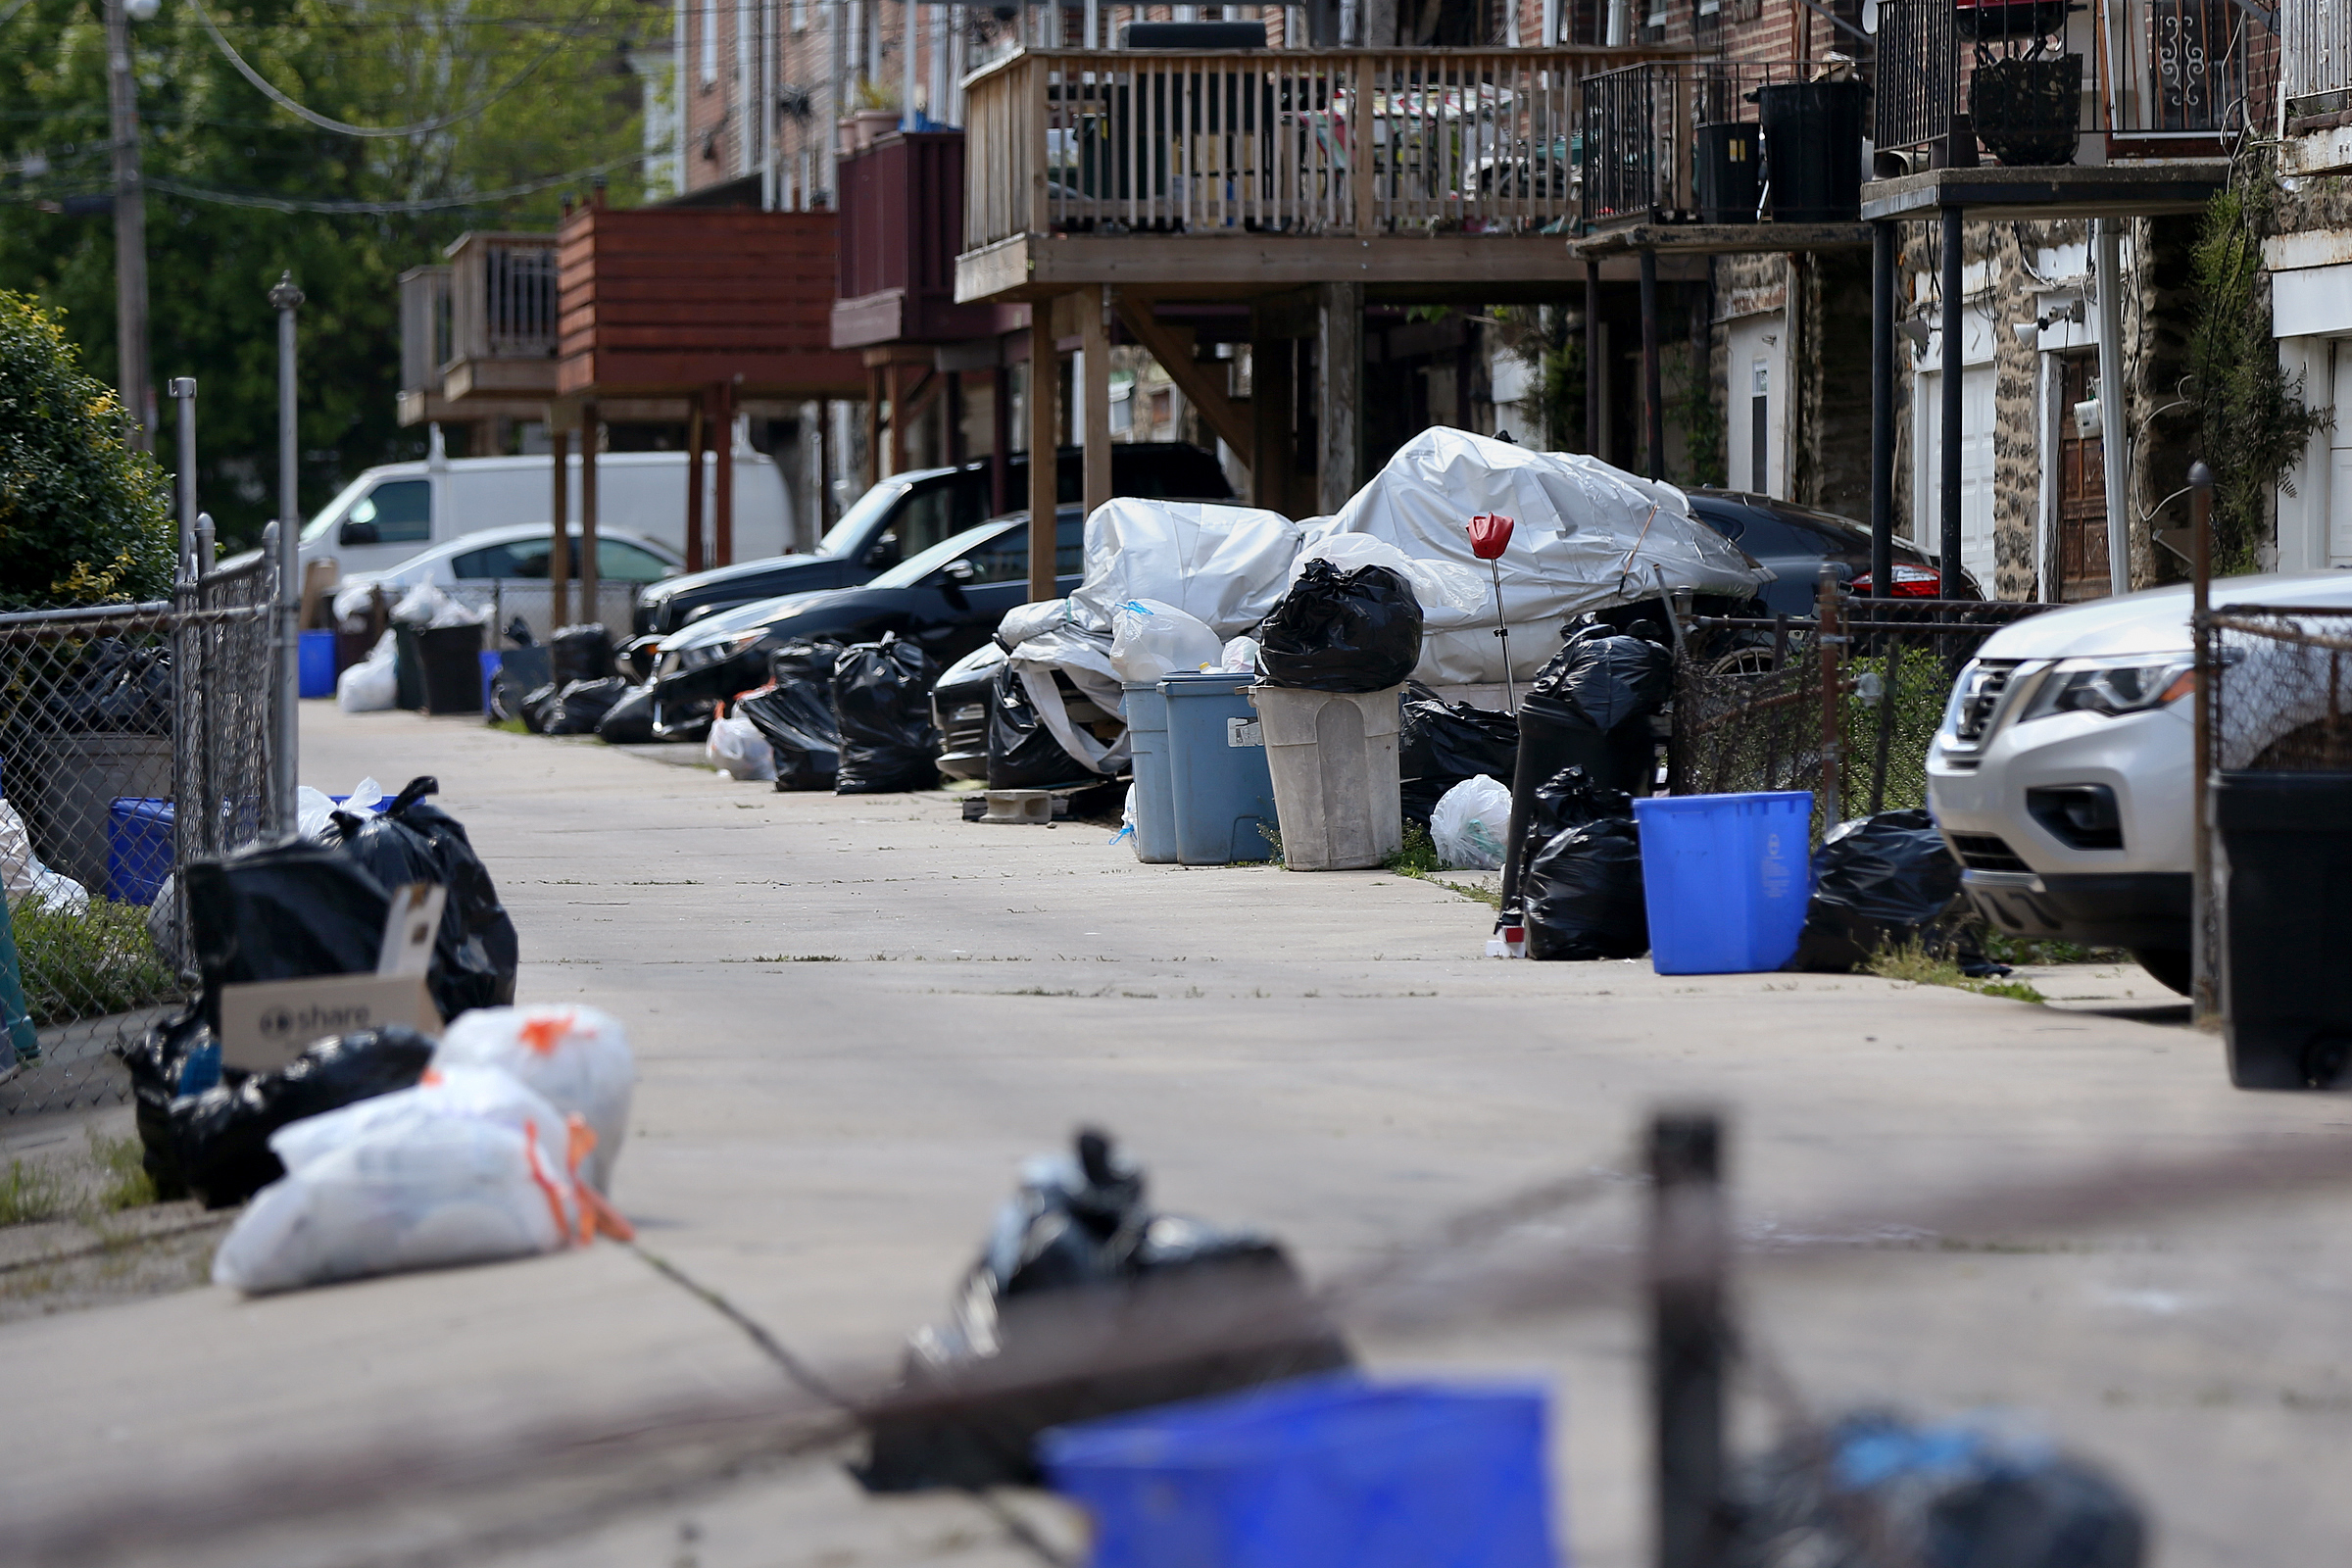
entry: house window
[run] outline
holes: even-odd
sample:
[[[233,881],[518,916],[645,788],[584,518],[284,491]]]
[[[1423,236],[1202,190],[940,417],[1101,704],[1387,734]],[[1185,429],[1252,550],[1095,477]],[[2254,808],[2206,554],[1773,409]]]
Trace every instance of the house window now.
[[[793,0],[790,16],[791,30],[796,33],[805,32],[808,26],[808,0]]]
[[[707,90],[712,87],[717,80],[719,64],[717,15],[717,0],[702,0],[700,11],[700,77],[703,87]]]

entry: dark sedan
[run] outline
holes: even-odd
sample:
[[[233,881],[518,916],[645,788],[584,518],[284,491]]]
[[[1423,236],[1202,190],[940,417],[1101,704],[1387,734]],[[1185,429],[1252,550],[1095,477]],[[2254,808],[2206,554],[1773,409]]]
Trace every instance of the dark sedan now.
[[[989,641],[1005,612],[1028,599],[1028,519],[1016,514],[959,533],[858,587],[781,597],[716,613],[662,641],[657,658],[654,697],[660,733],[681,738],[700,730],[718,702],[766,683],[770,652],[789,642],[817,639],[854,643],[876,640],[888,631],[917,643],[943,668]],[[1084,524],[1082,508],[1060,509],[1056,528],[1056,593],[1068,595],[1081,581]]]
[[[1819,569],[1825,562],[1836,567],[1843,580],[1867,590],[1872,541],[1868,527],[1847,518],[1799,507],[1768,496],[1740,492],[1695,489],[1687,491],[1693,514],[1719,531],[1777,575],[1760,593],[1767,613],[1809,616],[1815,612]],[[1894,598],[1934,597],[1939,578],[1934,564],[1907,540],[1893,541]],[[1962,597],[1982,599],[1981,588],[1964,573]]]

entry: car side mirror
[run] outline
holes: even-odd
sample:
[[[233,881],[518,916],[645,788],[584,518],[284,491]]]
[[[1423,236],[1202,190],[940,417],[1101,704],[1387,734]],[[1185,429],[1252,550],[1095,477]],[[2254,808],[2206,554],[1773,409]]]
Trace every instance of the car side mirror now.
[[[372,520],[352,520],[343,521],[339,533],[338,542],[348,547],[380,544],[379,530]]]
[[[970,561],[959,559],[949,562],[940,570],[943,578],[957,585],[966,585],[974,581],[980,573]]]
[[[871,570],[883,570],[899,564],[902,558],[896,532],[886,532],[869,545],[859,558],[860,564]]]

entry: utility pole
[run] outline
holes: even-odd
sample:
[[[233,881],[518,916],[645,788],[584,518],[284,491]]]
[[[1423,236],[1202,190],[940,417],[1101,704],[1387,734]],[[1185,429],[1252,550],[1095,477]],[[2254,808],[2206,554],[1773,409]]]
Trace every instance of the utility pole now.
[[[115,199],[120,390],[128,423],[128,443],[135,451],[154,451],[152,397],[148,334],[148,295],[139,131],[128,26],[134,13],[143,18],[155,15],[155,0],[105,0]]]
[[[277,746],[272,767],[274,803],[279,830],[290,838],[297,822],[300,612],[302,592],[299,546],[302,527],[297,491],[298,430],[296,397],[296,312],[306,298],[286,271],[269,293],[269,302],[278,313],[279,421],[279,498],[277,530],[279,616],[279,687],[276,713]]]

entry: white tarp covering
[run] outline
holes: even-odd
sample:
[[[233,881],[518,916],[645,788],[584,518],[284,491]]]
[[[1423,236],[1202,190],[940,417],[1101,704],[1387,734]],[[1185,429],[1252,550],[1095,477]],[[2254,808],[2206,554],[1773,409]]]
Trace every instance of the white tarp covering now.
[[[1396,564],[1370,544],[1386,544],[1409,559],[1404,573],[1422,602],[1426,626],[1423,656],[1414,675],[1433,684],[1492,683],[1502,679],[1491,569],[1472,553],[1465,527],[1474,515],[1495,513],[1515,519],[1514,533],[1500,564],[1501,593],[1514,675],[1531,677],[1559,649],[1561,624],[1583,612],[1659,596],[1661,588],[1746,599],[1770,576],[1715,530],[1692,517],[1680,489],[1635,477],[1588,456],[1546,453],[1440,426],[1415,436],[1335,515],[1307,522],[1306,542],[1286,576],[1318,555],[1345,564]]]
[[[1118,498],[1097,509],[1085,522],[1084,582],[1071,599],[1074,616],[1094,628],[1109,631],[1117,605],[1130,600],[1152,600],[1177,608],[1206,623],[1222,639],[1252,630],[1288,587],[1290,568],[1303,535],[1302,526],[1271,511],[1209,504]]]

